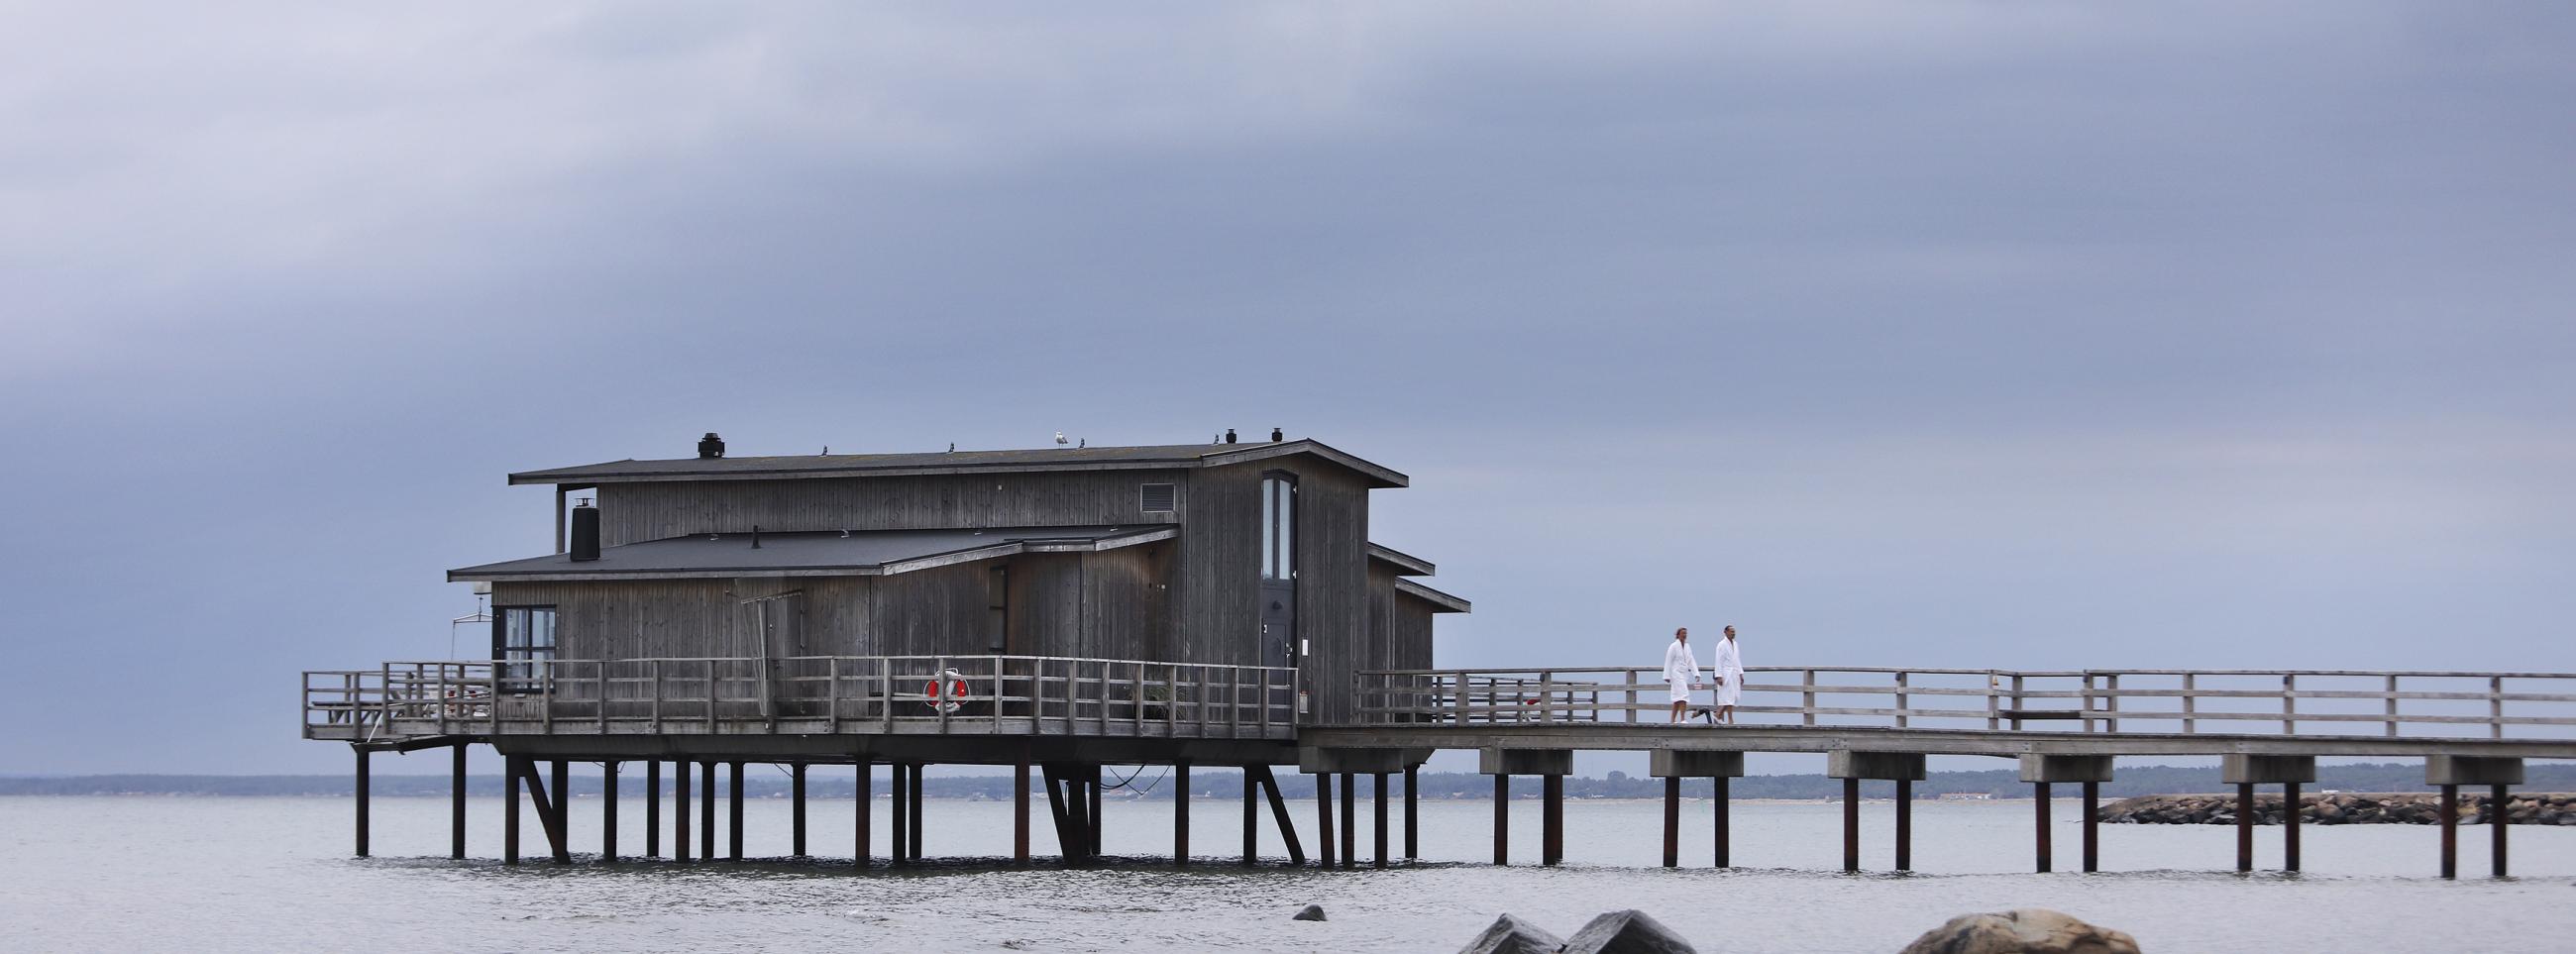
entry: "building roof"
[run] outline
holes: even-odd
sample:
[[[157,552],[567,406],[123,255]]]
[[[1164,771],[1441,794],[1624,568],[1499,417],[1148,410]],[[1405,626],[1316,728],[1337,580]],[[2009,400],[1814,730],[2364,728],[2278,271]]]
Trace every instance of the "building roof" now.
[[[1454,612],[1459,613],[1472,613],[1472,604],[1467,600],[1423,585],[1408,579],[1395,580],[1396,593],[1420,599],[1431,605],[1434,613]]]
[[[923,530],[772,532],[755,535],[750,533],[698,534],[603,548],[597,560],[577,562],[564,553],[450,570],[449,581],[530,581],[810,576],[876,576],[1032,552],[1094,552],[1177,537],[1179,527],[1173,523],[1116,527],[967,528]]]
[[[979,450],[915,453],[853,454],[629,460],[512,473],[510,484],[590,485],[614,482],[734,480],[1134,469],[1162,469],[1212,467],[1301,454],[1316,456],[1366,476],[1375,488],[1401,488],[1410,482],[1405,475],[1310,439],[1288,441],[1116,447],[1061,447],[1009,450]]]
[[[1400,576],[1427,576],[1436,575],[1436,566],[1431,562],[1370,541],[1367,545],[1367,553],[1370,560],[1392,565]]]

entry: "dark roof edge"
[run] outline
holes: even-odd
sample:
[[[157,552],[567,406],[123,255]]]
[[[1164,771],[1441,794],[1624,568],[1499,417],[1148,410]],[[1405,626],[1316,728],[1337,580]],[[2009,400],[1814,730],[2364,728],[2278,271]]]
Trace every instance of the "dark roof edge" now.
[[[1370,559],[1397,567],[1402,576],[1436,576],[1436,566],[1431,562],[1371,541],[1366,547]]]
[[[1397,593],[1413,596],[1432,604],[1435,612],[1472,613],[1472,604],[1468,600],[1423,585],[1408,579],[1397,579],[1395,586]]]
[[[1070,537],[1033,537],[973,546],[870,564],[820,564],[800,566],[747,568],[693,567],[630,570],[566,567],[550,567],[521,571],[486,571],[487,564],[446,571],[447,582],[552,582],[639,579],[749,578],[823,576],[884,576],[1034,552],[1100,552],[1178,537],[1178,525],[1143,525],[1138,529],[1086,540]]]
[[[1273,443],[1228,446],[1201,456],[1202,466],[1217,466],[1250,462],[1302,453],[1311,454],[1370,478],[1373,489],[1395,489],[1409,486],[1409,479],[1406,475],[1311,439],[1298,439]]]
[[[1087,461],[1052,463],[1001,463],[796,469],[790,468],[756,470],[682,471],[639,474],[591,473],[586,468],[616,465],[625,461],[512,473],[507,477],[510,485],[545,485],[590,486],[606,483],[679,482],[867,477],[956,475],[976,473],[1045,472],[1115,470],[1171,470],[1200,466],[1194,458],[1133,461]]]

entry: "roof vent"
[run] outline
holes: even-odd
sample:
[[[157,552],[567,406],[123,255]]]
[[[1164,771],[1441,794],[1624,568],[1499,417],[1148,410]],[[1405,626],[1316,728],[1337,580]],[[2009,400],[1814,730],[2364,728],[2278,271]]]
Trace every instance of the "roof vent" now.
[[[698,459],[717,459],[725,456],[725,443],[716,432],[707,432],[697,445]]]
[[[1269,440],[1274,443],[1280,442],[1284,440],[1284,434],[1282,429],[1274,427]]]
[[[1237,443],[1237,434],[1234,428],[1228,428],[1224,434],[1224,443],[1229,444]]]
[[[1140,487],[1140,508],[1147,513],[1172,513],[1175,508],[1175,485],[1171,483],[1146,483]]]

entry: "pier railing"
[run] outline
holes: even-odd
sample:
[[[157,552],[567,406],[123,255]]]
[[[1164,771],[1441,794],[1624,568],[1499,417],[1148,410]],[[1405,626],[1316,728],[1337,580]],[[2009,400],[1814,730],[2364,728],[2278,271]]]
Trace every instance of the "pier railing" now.
[[[585,660],[388,662],[373,670],[308,671],[302,675],[305,737],[366,742],[430,736],[528,734],[993,734],[1292,739],[1297,718],[1294,668],[1057,657],[985,655]]]
[[[1930,729],[2245,735],[2370,735],[2413,738],[2576,739],[2576,673],[2305,670],[2101,670],[2039,671],[1768,666],[1748,668],[1736,713],[1747,724]],[[1671,711],[1660,667],[1568,667],[1542,669],[1374,670],[1358,674],[1358,708],[1364,724],[1427,723],[1474,724],[1569,722],[1661,723]],[[1708,709],[1711,695],[1703,686],[1691,708]]]

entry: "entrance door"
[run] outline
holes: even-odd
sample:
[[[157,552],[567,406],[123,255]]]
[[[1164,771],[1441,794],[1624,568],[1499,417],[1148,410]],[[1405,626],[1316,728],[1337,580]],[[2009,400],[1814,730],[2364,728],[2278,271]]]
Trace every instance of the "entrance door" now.
[[[1299,666],[1296,618],[1296,592],[1297,580],[1295,540],[1296,487],[1295,476],[1284,472],[1265,473],[1262,483],[1261,637],[1260,658],[1263,665],[1283,667]]]
[[[793,592],[751,600],[760,639],[761,666],[766,684],[764,698],[770,703],[764,715],[772,717],[807,715],[815,706],[807,705],[798,693],[809,695],[818,691],[815,684],[791,680],[790,676],[809,675],[787,660],[807,655],[802,628],[801,592]]]

